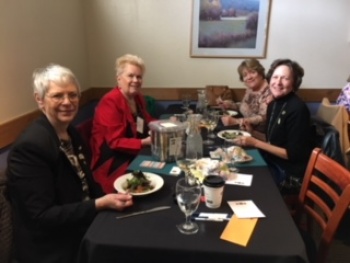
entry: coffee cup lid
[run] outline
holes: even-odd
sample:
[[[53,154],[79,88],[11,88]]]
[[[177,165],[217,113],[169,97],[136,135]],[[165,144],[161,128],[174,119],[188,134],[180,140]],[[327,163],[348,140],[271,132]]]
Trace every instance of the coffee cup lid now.
[[[203,183],[205,186],[214,187],[220,187],[224,185],[225,183],[224,179],[220,176],[216,175],[209,175],[204,178]]]

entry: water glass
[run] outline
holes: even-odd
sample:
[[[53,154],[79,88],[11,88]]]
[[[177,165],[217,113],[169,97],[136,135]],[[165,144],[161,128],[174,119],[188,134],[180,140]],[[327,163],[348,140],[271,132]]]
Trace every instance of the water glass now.
[[[199,229],[197,224],[190,220],[191,215],[196,211],[199,205],[201,194],[201,186],[197,181],[189,180],[185,177],[178,180],[176,184],[176,195],[177,203],[181,211],[185,214],[186,220],[185,222],[177,225],[178,230],[182,233],[188,235],[197,233]]]

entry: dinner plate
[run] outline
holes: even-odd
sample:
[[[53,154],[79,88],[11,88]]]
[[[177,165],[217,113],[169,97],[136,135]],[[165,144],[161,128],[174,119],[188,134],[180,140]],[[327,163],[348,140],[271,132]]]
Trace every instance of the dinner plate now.
[[[226,137],[222,134],[228,133],[232,133],[237,135],[237,137],[240,136],[250,136],[252,135],[248,132],[239,130],[223,130],[219,132],[218,131],[217,136],[220,138],[226,140],[234,140],[235,138],[230,139],[224,138]]]
[[[147,172],[143,172],[143,173],[147,179],[151,181],[151,184],[154,188],[150,190],[145,192],[139,193],[130,193],[131,195],[136,196],[141,196],[150,194],[155,192],[162,188],[164,181],[162,177],[156,174]],[[117,178],[114,183],[114,187],[118,192],[123,193],[128,193],[125,189],[127,185],[127,179],[131,179],[133,177],[132,173],[128,173]]]

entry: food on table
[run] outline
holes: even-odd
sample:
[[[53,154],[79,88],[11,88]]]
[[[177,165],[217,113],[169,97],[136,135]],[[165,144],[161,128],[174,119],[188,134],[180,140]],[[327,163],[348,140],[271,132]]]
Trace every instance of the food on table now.
[[[238,137],[239,136],[243,136],[243,133],[239,131],[226,131],[222,133],[222,137],[226,139],[232,140]]]
[[[123,187],[125,191],[132,193],[143,193],[151,190],[155,187],[151,184],[151,182],[140,170],[136,170],[132,172],[132,176],[134,176],[130,179],[128,179],[127,178],[125,187]]]

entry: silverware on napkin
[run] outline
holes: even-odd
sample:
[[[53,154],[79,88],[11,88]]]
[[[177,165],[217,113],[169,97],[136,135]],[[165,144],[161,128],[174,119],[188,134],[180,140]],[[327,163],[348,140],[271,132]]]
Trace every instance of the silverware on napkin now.
[[[135,212],[128,214],[120,216],[117,216],[116,219],[120,219],[134,216],[139,215],[155,212],[160,211],[167,209],[171,208],[169,207],[171,206],[159,206],[161,207],[157,207],[141,211]]]

